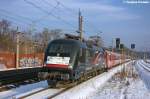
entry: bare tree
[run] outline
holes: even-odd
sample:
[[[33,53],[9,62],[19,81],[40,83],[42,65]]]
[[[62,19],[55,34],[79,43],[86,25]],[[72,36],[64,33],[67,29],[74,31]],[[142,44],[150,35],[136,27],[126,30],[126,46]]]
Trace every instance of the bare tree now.
[[[50,30],[48,28],[44,28],[43,31],[38,33],[34,34],[29,31],[26,31],[26,30],[22,32],[24,34],[20,36],[20,53],[27,53],[40,52],[44,52],[49,42],[52,40],[60,38],[64,35],[63,34],[62,30],[58,29],[54,29]],[[16,31],[17,33],[16,29],[13,29],[12,25],[11,27],[11,22],[10,22],[6,20],[1,20],[0,23],[0,50],[7,51],[11,51],[15,52],[16,48]]]
[[[39,34],[34,35],[35,41],[37,41],[37,43],[39,47],[38,47],[40,51],[44,52],[47,47],[48,43],[52,40],[61,38],[62,34],[63,34],[61,30],[60,29],[56,29],[50,30],[48,28],[44,28],[42,33],[37,33]],[[42,46],[42,50],[41,48]]]
[[[11,26],[10,22],[6,20],[1,20],[0,23],[0,50],[10,51],[14,51],[14,44],[15,46],[14,38],[11,33],[11,32],[14,30],[10,28]]]
[[[9,34],[7,33],[11,30],[9,29],[11,24],[10,23],[9,21],[2,19],[4,20],[0,21],[0,34],[2,35]]]

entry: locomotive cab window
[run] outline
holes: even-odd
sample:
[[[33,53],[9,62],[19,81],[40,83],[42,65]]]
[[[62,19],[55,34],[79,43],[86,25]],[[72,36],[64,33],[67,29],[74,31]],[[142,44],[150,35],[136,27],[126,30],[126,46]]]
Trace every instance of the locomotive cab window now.
[[[63,57],[61,58],[68,57],[69,59],[69,63],[72,63],[75,55],[74,56],[75,52],[75,47],[73,45],[65,43],[54,43],[50,44],[50,45],[47,50],[47,56],[56,57]]]

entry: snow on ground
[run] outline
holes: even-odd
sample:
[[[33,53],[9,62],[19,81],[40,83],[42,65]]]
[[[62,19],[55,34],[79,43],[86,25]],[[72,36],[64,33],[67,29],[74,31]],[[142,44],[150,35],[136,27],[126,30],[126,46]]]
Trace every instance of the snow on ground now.
[[[143,67],[147,67],[148,69],[149,70],[150,70],[150,64],[145,63],[143,60],[139,60],[136,64],[135,66],[138,72],[140,78],[142,79],[146,86],[149,90],[150,92],[150,71],[148,71],[143,68]]]
[[[122,82],[121,82],[117,80],[117,81],[113,79],[111,81],[107,82],[105,86],[103,88],[99,88],[97,92],[86,99],[150,99],[150,94],[146,88],[143,82],[138,78],[136,79],[130,79],[129,81],[130,85],[129,83],[128,87],[124,81]]]
[[[87,98],[88,99],[150,99],[150,92],[147,88],[145,84],[140,78],[137,73],[139,73],[134,69],[136,68],[126,68],[126,70],[128,74],[126,77],[126,79],[121,79],[120,76],[115,75],[115,76],[111,77],[113,78],[107,82],[104,87],[100,88],[98,88],[98,90],[92,95]],[[130,76],[133,74],[135,76]],[[136,63],[135,67],[137,65]]]
[[[118,81],[112,80],[108,82],[107,82],[104,87],[100,88],[97,89],[99,90],[95,91],[97,92],[87,98],[90,99],[120,99],[121,94],[122,90],[121,90],[124,86],[124,84]]]
[[[59,89],[48,89],[37,94],[35,94],[24,99],[47,99],[48,97],[53,95],[63,90],[63,88]],[[61,99],[61,98],[60,97],[60,99]]]
[[[150,99],[150,93],[141,79],[136,79],[136,80],[132,82],[127,91],[127,95],[128,93],[127,98],[128,99]]]
[[[46,81],[42,81],[40,82],[32,84],[24,85],[23,85],[17,88],[12,89],[7,91],[0,92],[0,99],[8,99],[17,98],[15,97],[21,94],[32,92],[46,88],[48,86]]]
[[[150,63],[150,59],[146,60],[146,61]]]
[[[124,65],[119,66],[112,69],[107,72],[106,72],[78,85],[71,89],[61,94],[54,98],[55,99],[150,99],[150,92],[147,88],[143,81],[139,78],[137,73],[136,70],[140,73],[138,68],[137,67],[139,68],[140,66],[136,64],[135,66],[136,68],[137,69],[133,68],[132,62],[129,62]],[[22,86],[18,88],[3,92],[0,92],[0,98],[9,99],[7,98],[17,97],[21,94],[25,94],[35,90],[41,89],[47,87],[47,82],[43,81],[45,82],[40,82],[36,84],[32,84],[24,86]],[[50,89],[35,95],[28,97],[28,99],[45,99],[52,94],[58,92],[58,89]],[[122,72],[119,71],[123,71],[124,70],[125,71],[123,75],[122,76]]]
[[[110,70],[109,71],[99,75],[85,82],[84,82],[77,86],[61,94],[54,98],[55,99],[87,99],[91,94],[97,92],[95,91],[99,89],[98,88],[103,86],[113,75],[121,70],[122,70],[123,66],[125,66],[129,64],[129,63],[124,64],[126,65],[122,65],[114,68]]]

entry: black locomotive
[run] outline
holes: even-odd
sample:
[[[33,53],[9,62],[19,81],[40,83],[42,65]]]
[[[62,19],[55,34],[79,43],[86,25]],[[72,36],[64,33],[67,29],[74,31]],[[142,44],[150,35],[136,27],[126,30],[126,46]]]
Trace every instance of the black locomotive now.
[[[97,73],[100,71],[104,70],[105,68],[104,50],[95,46],[88,44],[84,42],[80,42],[79,40],[67,39],[57,39],[59,40],[54,40],[50,42],[45,53],[44,64],[44,72],[40,74],[40,77],[47,79],[48,83],[51,84],[51,82],[66,81],[72,81],[79,80],[83,77],[92,75]]]

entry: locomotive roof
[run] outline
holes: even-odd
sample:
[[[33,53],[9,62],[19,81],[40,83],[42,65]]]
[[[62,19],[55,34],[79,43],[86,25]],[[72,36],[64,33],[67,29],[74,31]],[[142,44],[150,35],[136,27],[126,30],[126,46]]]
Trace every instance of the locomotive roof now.
[[[62,43],[75,44],[73,45],[78,46],[82,48],[87,48],[86,44],[78,40],[68,39],[58,39],[51,41],[51,43]]]
[[[85,42],[82,42],[78,40],[70,39],[57,39],[50,42],[53,43],[67,43],[72,45],[72,44],[81,48],[89,48]],[[91,49],[96,51],[96,50],[100,51],[104,51],[105,50],[101,47],[98,47],[93,45]]]

